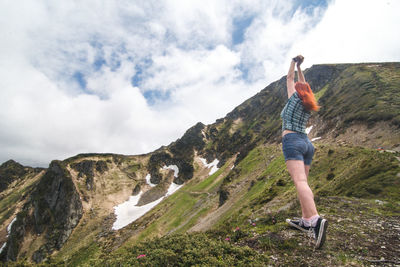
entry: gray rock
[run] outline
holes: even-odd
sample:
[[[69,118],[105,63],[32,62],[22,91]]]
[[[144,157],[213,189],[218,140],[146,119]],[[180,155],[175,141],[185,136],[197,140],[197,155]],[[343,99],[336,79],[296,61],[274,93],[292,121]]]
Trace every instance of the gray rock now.
[[[55,250],[59,250],[69,237],[72,231],[76,226],[81,218],[83,213],[81,201],[70,174],[61,161],[53,161],[39,182],[29,201],[24,206],[21,212],[18,213],[16,222],[12,225],[10,236],[8,240],[7,245],[0,257],[4,261],[14,260],[18,259],[20,245],[23,241],[25,236],[29,234],[34,235],[38,235],[45,234],[45,244],[38,249],[33,255],[32,259],[36,262],[40,262],[44,260],[46,256]]]

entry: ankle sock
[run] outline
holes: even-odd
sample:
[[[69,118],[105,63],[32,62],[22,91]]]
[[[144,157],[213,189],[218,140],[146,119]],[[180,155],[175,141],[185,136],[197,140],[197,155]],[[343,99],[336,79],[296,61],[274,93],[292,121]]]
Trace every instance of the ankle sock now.
[[[317,215],[319,214],[315,215],[309,218],[305,218],[303,217],[302,219],[304,223],[304,226],[308,227],[312,226],[310,227],[315,227],[319,217],[321,216]]]

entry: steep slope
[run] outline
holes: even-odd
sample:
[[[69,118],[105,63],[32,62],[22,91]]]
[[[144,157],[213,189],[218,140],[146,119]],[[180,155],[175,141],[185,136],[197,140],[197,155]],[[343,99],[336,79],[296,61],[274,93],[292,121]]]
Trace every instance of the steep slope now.
[[[234,158],[229,161],[215,173],[209,176],[209,169],[203,169],[200,162],[196,161],[195,176],[182,188],[135,222],[116,232],[108,230],[100,239],[68,258],[55,258],[68,265],[116,265],[128,262],[135,265],[143,264],[151,266],[157,266],[156,262],[172,263],[179,259],[183,260],[185,248],[195,246],[190,252],[194,258],[202,258],[205,249],[201,244],[211,242],[212,249],[221,249],[221,266],[230,266],[229,263],[241,264],[241,257],[232,259],[232,253],[243,254],[257,260],[258,264],[292,264],[298,261],[305,263],[312,262],[316,265],[339,265],[350,262],[361,265],[383,258],[390,262],[398,262],[398,252],[400,248],[398,222],[400,211],[400,164],[396,154],[358,147],[315,143],[318,152],[310,176],[310,183],[315,193],[320,212],[331,221],[330,235],[323,253],[317,259],[311,251],[312,242],[303,235],[287,228],[283,219],[299,215],[295,191],[288,174],[284,167],[284,162],[278,145],[261,145],[252,150],[240,163],[232,169]],[[219,191],[221,187],[225,187],[230,194],[221,206]],[[197,235],[185,237],[185,232],[206,231],[206,237]],[[250,247],[268,257],[266,258],[248,251],[246,246]],[[216,260],[212,257],[196,263],[211,264]],[[145,253],[149,259],[135,258]],[[179,239],[182,243],[170,245]],[[306,246],[297,248],[298,242]],[[369,249],[375,249],[373,254],[368,253]],[[343,222],[352,222],[348,227]],[[183,261],[189,264],[189,258]]]
[[[77,224],[82,214],[82,205],[71,178],[61,162],[53,161],[44,175],[43,175],[30,196],[30,200],[25,203],[22,209],[18,214],[10,227],[10,235],[4,248],[1,255],[6,261],[12,260],[16,260],[19,254],[30,254],[31,249],[39,246],[39,249],[33,252],[32,259],[37,262],[42,261],[47,253],[51,253],[55,249],[60,249],[68,238],[72,230]]]
[[[310,123],[312,127],[310,134],[310,138],[319,137],[330,142],[339,140],[354,145],[360,145],[372,148],[383,146],[387,149],[400,150],[399,128],[400,116],[400,96],[399,92],[400,84],[400,62],[380,64],[355,64],[317,65],[305,71],[305,77],[315,93],[321,107],[319,112],[313,114]],[[208,140],[205,152],[222,159],[220,162],[238,152],[242,153],[237,160],[242,159],[255,144],[264,143],[280,142],[280,112],[286,101],[286,78],[284,77],[278,81],[271,84],[236,108],[224,118],[207,127],[204,132]],[[353,136],[359,131],[361,132],[358,140]]]
[[[2,245],[1,251],[3,251],[5,247],[11,230],[8,226],[14,224],[17,213],[20,212],[23,206],[29,198],[44,172],[44,169],[40,168],[33,168],[24,166],[12,160],[10,160],[0,165],[0,182],[1,186],[0,199],[0,242]]]
[[[280,111],[287,100],[284,77],[270,85],[211,125],[197,124],[191,128],[178,140],[147,155],[129,156],[109,154],[84,154],[59,162],[53,162],[47,171],[39,174],[24,201],[19,200],[13,215],[22,209],[11,227],[7,244],[1,255],[4,259],[22,259],[53,262],[69,265],[110,265],[123,263],[155,265],[159,262],[167,263],[176,258],[187,264],[219,264],[223,266],[245,264],[252,258],[254,265],[306,263],[313,255],[305,252],[308,246],[297,248],[304,238],[288,230],[284,222],[284,217],[297,215],[298,205],[293,185],[286,170],[280,146]],[[400,186],[399,147],[400,141],[400,63],[317,65],[305,71],[305,75],[316,94],[322,107],[320,112],[313,114],[309,130],[317,150],[310,176],[310,182],[322,212],[332,223],[332,234],[323,253],[332,256],[314,264],[337,265],[353,261],[364,266],[370,259],[364,250],[375,248],[375,257],[382,257],[391,262],[399,261],[396,251],[400,249],[399,230],[392,223],[399,219]],[[120,229],[113,228],[118,217],[113,210],[132,196],[138,196],[137,207],[149,205],[158,201],[155,207],[132,223]],[[340,226],[340,221],[348,221],[345,212],[358,208],[365,213],[357,214],[359,221],[352,221],[360,231],[348,247],[341,247],[341,234],[352,236],[351,230]],[[381,248],[370,242],[379,231],[369,231],[364,221],[379,224],[389,225],[380,242],[391,242],[390,249]],[[205,261],[197,262],[182,256],[183,244],[188,248],[194,246],[189,254]],[[13,216],[9,215],[3,222],[2,230],[5,234]],[[204,257],[204,253],[214,249],[223,251],[210,257]],[[60,205],[70,208],[62,216],[58,214]],[[179,190],[167,197],[170,188],[182,186]],[[148,257],[135,258],[141,250]],[[207,232],[203,234],[184,235],[198,231]],[[293,257],[284,256],[291,252],[295,251]],[[144,244],[155,237],[148,247]],[[6,199],[0,199],[0,205],[4,205]],[[172,248],[170,243],[181,242]],[[208,250],[200,244],[208,244]]]

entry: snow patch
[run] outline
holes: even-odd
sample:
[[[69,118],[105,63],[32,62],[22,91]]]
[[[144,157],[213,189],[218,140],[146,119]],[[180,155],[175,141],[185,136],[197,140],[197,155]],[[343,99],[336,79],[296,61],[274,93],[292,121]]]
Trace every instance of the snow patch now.
[[[4,242],[4,243],[0,249],[0,255],[2,252],[6,246],[7,242]]]
[[[180,185],[173,183],[171,183],[165,196],[158,199],[145,205],[137,206],[138,203],[143,193],[141,190],[137,196],[130,196],[129,200],[119,205],[114,207],[114,212],[116,216],[116,220],[113,225],[112,230],[118,230],[122,228],[135,221],[161,202],[167,196],[171,195],[184,185]]]
[[[311,142],[321,139],[321,137],[314,137],[316,138],[312,138],[311,141]]]
[[[15,217],[8,226],[7,229],[8,234],[10,234],[12,225],[14,224],[17,219],[17,217]]]
[[[146,179],[147,184],[151,186],[152,187],[156,186],[158,184],[155,184],[151,183],[150,178],[151,180],[151,175],[149,174],[147,174],[145,179]]]
[[[176,177],[177,179],[179,172],[179,167],[178,169],[177,165],[168,165],[170,166],[165,166],[161,169],[169,169],[174,170],[174,177]]]
[[[307,127],[305,131],[307,135],[308,134],[311,132],[311,131],[313,127],[314,126],[309,126],[311,127]]]
[[[15,217],[7,227],[7,233],[6,237],[8,237],[9,236],[11,232],[11,228],[13,224],[14,224],[17,219],[17,217]],[[4,243],[0,249],[0,255],[6,246],[7,242],[4,242]]]
[[[210,173],[209,171],[209,175],[211,175],[215,173],[219,168],[217,166],[219,162],[219,161],[220,160],[216,159],[212,162],[207,164],[207,163],[206,159],[202,158],[200,158],[200,159],[206,168],[211,168]]]
[[[168,189],[167,194],[166,192],[166,196],[172,195],[172,194],[183,186],[183,184],[181,185],[176,184],[172,182]]]
[[[143,193],[141,190],[138,195],[134,196],[130,196],[129,200],[115,207],[114,208],[115,212],[114,212],[117,218],[113,225],[112,229],[117,230],[122,228],[139,218],[149,211],[160,202],[163,198],[157,199],[159,200],[154,201],[142,206],[136,206],[139,200]]]

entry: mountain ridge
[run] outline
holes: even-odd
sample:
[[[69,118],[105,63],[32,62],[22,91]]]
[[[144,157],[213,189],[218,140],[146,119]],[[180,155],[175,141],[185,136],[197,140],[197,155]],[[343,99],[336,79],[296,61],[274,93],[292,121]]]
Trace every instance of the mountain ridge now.
[[[108,253],[120,253],[144,240],[188,232],[215,231],[220,238],[231,232],[235,224],[246,227],[242,236],[235,236],[237,244],[250,244],[249,234],[252,230],[246,226],[246,220],[256,220],[244,210],[250,209],[264,218],[259,230],[272,230],[271,235],[260,235],[253,241],[260,245],[266,236],[275,247],[275,239],[289,242],[277,232],[283,225],[274,226],[272,217],[294,214],[295,193],[285,168],[279,145],[281,126],[279,114],[286,100],[286,76],[266,87],[213,124],[207,125],[199,123],[188,129],[181,138],[150,153],[130,156],[109,153],[101,154],[96,153],[80,154],[62,161],[53,161],[48,169],[37,170],[36,176],[20,174],[11,187],[9,181],[0,196],[1,227],[5,246],[0,256],[4,260],[24,260],[38,262],[55,260],[70,264],[74,263],[85,264],[92,260],[97,263],[102,262],[99,257]],[[367,199],[378,197],[383,199],[392,198],[393,212],[397,212],[400,193],[391,187],[399,184],[398,178],[400,171],[397,157],[400,146],[400,116],[399,111],[400,63],[361,63],[357,64],[332,64],[316,65],[304,71],[305,77],[313,89],[321,105],[321,111],[313,114],[309,124],[310,138],[315,138],[316,158],[310,175],[311,185],[320,197],[334,196]],[[174,184],[184,186],[134,222],[117,231],[110,230],[116,218],[113,208],[142,191],[146,193],[140,203],[145,205],[165,195],[166,188]],[[65,220],[59,225],[52,219],[59,211],[47,207],[54,206],[51,196],[65,195],[60,188],[46,189],[45,178],[57,176],[53,169],[57,167],[67,178],[63,184],[72,183],[68,193],[76,191],[75,198],[60,200],[75,204],[69,213],[75,216],[72,223]],[[29,238],[37,233],[29,227],[37,214],[48,214],[47,235]],[[210,162],[217,160],[218,171],[210,175],[210,169],[204,165],[203,160]],[[177,176],[163,167],[174,165],[180,170]],[[20,203],[13,209],[8,209],[6,203]],[[274,247],[277,253],[285,253],[285,248]],[[44,203],[45,208],[39,209],[36,203]],[[10,221],[17,214],[17,220],[11,226]],[[28,229],[29,235],[22,234],[22,228]],[[81,248],[88,252],[82,255]],[[10,233],[6,236],[10,224]]]

